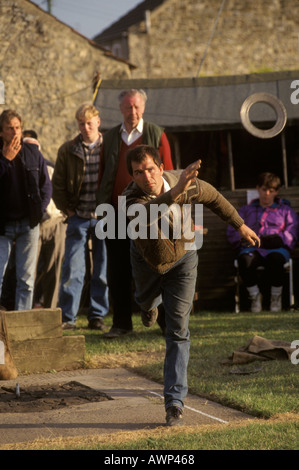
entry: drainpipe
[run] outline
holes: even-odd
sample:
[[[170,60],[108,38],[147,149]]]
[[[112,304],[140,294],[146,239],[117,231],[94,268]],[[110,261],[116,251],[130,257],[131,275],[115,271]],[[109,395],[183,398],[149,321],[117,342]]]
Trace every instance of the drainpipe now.
[[[231,190],[234,191],[235,189],[234,166],[233,163],[232,140],[231,137],[231,132],[229,131],[228,130],[227,137],[228,152],[229,162],[230,179],[231,183]]]
[[[146,33],[149,33],[151,28],[151,12],[150,10],[146,10],[145,13],[145,25]]]
[[[283,130],[281,133],[282,155],[283,169],[285,188],[288,188],[288,181],[287,162],[287,154],[286,149],[285,134]]]

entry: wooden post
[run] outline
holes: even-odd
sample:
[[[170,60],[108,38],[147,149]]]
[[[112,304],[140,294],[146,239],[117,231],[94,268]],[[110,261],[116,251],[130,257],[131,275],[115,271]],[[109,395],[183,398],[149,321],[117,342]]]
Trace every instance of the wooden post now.
[[[233,160],[232,145],[231,134],[230,130],[229,132],[228,130],[227,137],[228,150],[229,164],[230,177],[231,185],[231,190],[234,191],[235,189],[234,169]]]
[[[282,132],[281,133],[282,152],[283,168],[283,172],[284,178],[285,188],[288,188],[288,181],[287,162],[287,155],[286,150],[285,135],[284,131]]]

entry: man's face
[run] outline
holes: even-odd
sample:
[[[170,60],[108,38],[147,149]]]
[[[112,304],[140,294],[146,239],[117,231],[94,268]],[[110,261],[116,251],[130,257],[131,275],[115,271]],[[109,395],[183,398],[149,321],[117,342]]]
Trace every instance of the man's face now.
[[[132,96],[125,96],[122,101],[120,105],[120,110],[123,116],[124,121],[126,129],[130,131],[137,126],[143,115],[144,114],[145,106],[144,102],[142,98],[139,94]]]
[[[260,204],[263,207],[268,207],[272,205],[276,196],[278,195],[278,190],[277,190],[273,188],[267,188],[266,186],[257,187],[257,189],[259,194]]]
[[[163,191],[164,184],[162,176],[163,174],[163,164],[159,167],[156,165],[151,156],[147,155],[145,159],[141,163],[133,162],[131,163],[133,175],[132,174],[133,180],[143,191],[152,196],[159,196]]]
[[[0,134],[5,144],[10,144],[14,136],[18,137],[19,142],[21,141],[22,133],[22,128],[21,123],[18,118],[15,117],[8,122],[4,122],[2,128],[2,130]]]
[[[82,118],[78,120],[78,126],[79,130],[82,135],[83,139],[84,142],[89,143],[93,143],[97,141],[99,137],[99,133],[100,119],[97,115],[89,119],[87,118]]]

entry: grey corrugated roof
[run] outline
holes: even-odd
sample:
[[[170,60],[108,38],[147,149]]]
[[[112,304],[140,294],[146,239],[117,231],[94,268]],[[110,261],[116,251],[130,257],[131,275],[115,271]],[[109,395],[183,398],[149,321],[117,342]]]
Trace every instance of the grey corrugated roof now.
[[[139,23],[145,19],[145,11],[149,10],[151,11],[161,5],[165,0],[145,0],[139,4],[133,9],[126,14],[117,21],[107,28],[93,38],[94,42],[99,42],[117,36],[121,33],[128,30],[129,27],[135,24]]]
[[[108,129],[120,123],[122,117],[119,110],[118,95],[122,89],[131,88],[143,88],[148,96],[144,118],[149,121],[154,122],[170,131],[180,131],[206,129],[241,127],[240,110],[245,99],[254,93],[263,92],[269,93],[279,98],[286,108],[288,120],[299,120],[299,105],[291,103],[291,94],[295,92],[290,83],[299,78],[299,71],[291,71],[278,73],[235,76],[176,79],[158,79],[150,80],[146,79],[120,80],[103,80],[95,101],[95,104],[100,111],[102,129]],[[273,120],[273,110],[264,104],[254,112],[254,121],[267,122]],[[271,119],[268,117],[271,112]]]

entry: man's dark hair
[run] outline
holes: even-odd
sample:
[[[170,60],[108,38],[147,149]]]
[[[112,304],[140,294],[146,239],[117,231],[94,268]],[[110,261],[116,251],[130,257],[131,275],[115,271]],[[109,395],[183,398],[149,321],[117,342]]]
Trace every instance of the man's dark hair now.
[[[260,187],[264,186],[269,189],[275,189],[277,192],[281,186],[281,182],[280,178],[276,175],[272,173],[268,172],[264,172],[259,175],[257,181],[257,186]]]
[[[28,130],[24,130],[23,133],[23,137],[30,137],[36,139],[38,139],[38,136],[35,130],[30,129]]]
[[[22,121],[21,117],[16,111],[11,109],[7,109],[2,112],[0,116],[0,133],[3,129],[3,124],[5,123],[9,123],[13,118],[17,118],[20,122],[22,126]]]
[[[128,171],[131,176],[133,175],[132,166],[131,162],[135,162],[140,163],[145,160],[147,156],[151,156],[153,160],[156,165],[160,168],[161,164],[162,164],[160,156],[156,148],[146,145],[140,145],[136,147],[135,148],[128,151],[126,157],[127,167]]]

